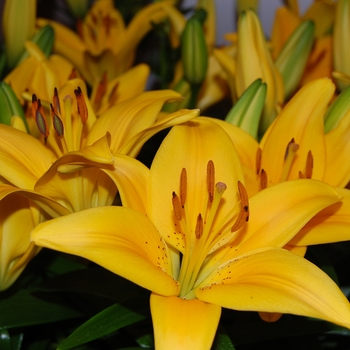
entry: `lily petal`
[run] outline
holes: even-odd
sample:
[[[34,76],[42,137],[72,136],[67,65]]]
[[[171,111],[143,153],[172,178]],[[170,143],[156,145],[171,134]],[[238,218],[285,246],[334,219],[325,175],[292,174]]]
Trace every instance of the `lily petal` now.
[[[310,219],[323,209],[331,205],[340,201],[340,197],[334,188],[320,181],[308,180],[303,179],[281,183],[261,191],[250,199],[250,215],[251,219],[246,229],[237,236],[237,241],[239,241],[239,246],[234,256],[244,254],[252,250],[264,247],[282,247],[289,242]]]
[[[319,318],[350,328],[350,306],[348,301],[334,282],[322,271],[307,260],[285,250],[281,249],[272,249],[241,258],[231,262],[220,270],[220,278],[214,278],[211,285],[196,291],[196,295],[200,300],[236,310],[288,313]]]
[[[187,300],[176,297],[166,297],[152,293],[150,301],[152,317],[154,327],[155,345],[156,349],[167,349],[180,350],[184,349],[199,350],[210,349],[217,329],[221,313],[221,307],[219,306],[205,303],[197,299]]]
[[[337,242],[350,240],[350,231],[349,233],[350,221],[349,213],[350,211],[350,190],[346,189],[337,189],[338,192],[343,198],[341,202],[332,205],[324,209],[314,216],[297,235],[288,244],[299,246],[305,246]]]
[[[171,263],[167,253],[167,248],[156,229],[146,216],[132,209],[119,207],[102,207],[85,210],[49,221],[37,226],[32,232],[32,239],[37,245],[84,257],[121,276],[145,288],[165,296],[177,295],[179,291],[178,283],[171,277]]]
[[[1,124],[0,127],[0,137],[1,141],[0,146],[0,161],[1,167],[0,175],[12,184],[21,188],[33,189],[36,181],[49,168],[56,158],[53,153],[49,150],[38,140],[30,135],[11,127]]]
[[[290,170],[289,179],[295,179],[299,178],[299,171],[304,171],[308,152],[311,151],[314,156],[317,155],[317,159],[314,159],[314,165],[312,174],[312,178],[322,180],[325,172],[326,154],[324,135],[324,114],[328,104],[333,95],[335,87],[330,79],[324,78],[312,82],[301,88],[285,107],[265,137],[261,140],[261,146],[263,150],[262,163],[262,168],[266,170],[270,182],[274,184],[281,180],[286,150],[287,147],[292,138],[300,147]]]

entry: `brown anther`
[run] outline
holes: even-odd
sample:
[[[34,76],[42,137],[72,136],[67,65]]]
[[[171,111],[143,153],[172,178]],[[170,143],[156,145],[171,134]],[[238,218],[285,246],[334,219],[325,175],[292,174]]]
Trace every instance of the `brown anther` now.
[[[299,145],[295,143],[295,141],[293,137],[292,139],[288,144],[286,148],[284,159],[285,160],[286,160],[290,151],[296,152],[299,148]]]
[[[43,107],[42,107],[40,99],[37,99],[36,104],[35,118],[37,126],[40,132],[44,137],[46,143],[46,140],[49,135],[49,131],[48,126],[45,115]]]
[[[259,174],[261,166],[261,163],[262,151],[260,147],[258,147],[256,154],[256,173]]]
[[[32,116],[35,120],[36,118],[36,112],[38,108],[38,100],[36,95],[34,93],[32,96],[32,105],[31,110]]]
[[[311,179],[313,170],[313,158],[311,150],[309,150],[307,156],[306,164],[305,177],[309,179]]]
[[[197,239],[200,239],[203,233],[204,226],[203,221],[203,219],[200,213],[199,215],[198,213],[197,220],[195,231],[195,235]]]
[[[234,224],[231,229],[231,233],[232,232],[239,230],[244,224],[246,222],[249,220],[249,204],[248,195],[246,190],[243,184],[239,181],[238,182],[238,190],[241,202],[241,210]]]
[[[77,68],[73,68],[68,78],[68,80],[71,80],[79,77],[78,73],[76,69]]]
[[[53,105],[55,113],[56,114],[61,115],[61,111],[60,102],[58,94],[58,91],[56,87],[55,86],[53,100]]]
[[[106,92],[107,88],[107,72],[104,72],[100,81],[98,85],[94,100],[94,104],[98,107],[97,108],[100,106],[102,99]]]
[[[83,124],[85,124],[88,118],[88,111],[87,106],[85,102],[84,95],[80,87],[78,87],[78,88],[74,90],[75,95],[77,100],[77,104],[78,112],[81,117]]]
[[[172,200],[173,208],[176,220],[181,221],[182,217],[182,210],[180,200],[176,193],[174,191],[172,194]]]
[[[209,195],[209,199],[211,203],[213,200],[214,193],[215,179],[215,171],[214,164],[212,160],[210,160],[207,165],[207,188]]]
[[[183,168],[181,172],[180,179],[180,199],[182,208],[183,208],[186,201],[187,195],[187,172],[185,168]]]
[[[64,133],[64,126],[62,120],[56,113],[54,106],[51,104],[50,103],[51,110],[51,114],[53,126],[55,130],[58,137],[61,138],[63,137]]]
[[[239,181],[238,182],[238,188],[239,194],[241,201],[241,205],[243,208],[246,207],[248,208],[249,207],[249,203],[248,196],[245,186]]]
[[[260,176],[260,185],[261,189],[265,189],[267,186],[268,181],[267,176],[267,174],[265,170],[263,169],[261,169]]]

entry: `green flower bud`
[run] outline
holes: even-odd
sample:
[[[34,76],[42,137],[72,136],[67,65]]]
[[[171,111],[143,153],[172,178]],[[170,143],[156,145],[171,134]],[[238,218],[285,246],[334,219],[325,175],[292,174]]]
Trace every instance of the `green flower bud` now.
[[[207,69],[208,63],[208,56],[206,43],[203,30],[202,25],[199,19],[195,16],[194,16],[188,20],[182,35],[181,46],[181,53],[185,79],[192,85],[200,85],[204,80],[206,76]]]
[[[340,121],[344,116],[350,109],[350,86],[346,87],[331,105],[328,110],[325,116],[324,129],[325,127],[325,133],[329,132],[337,126]]]
[[[6,0],[4,9],[2,25],[4,38],[7,61],[7,66],[11,68],[15,67],[24,50],[24,43],[32,37],[35,30],[36,8],[36,0]]]
[[[78,18],[83,19],[88,11],[89,9],[89,0],[67,0],[65,1],[75,18]]]
[[[0,82],[0,111],[1,109],[0,118],[0,123],[5,124],[11,126],[13,117],[20,117],[25,125],[28,133],[29,130],[25,116],[22,107],[19,102],[15,94],[12,89],[8,84],[4,82]]]
[[[264,107],[267,89],[266,83],[262,83],[262,79],[257,79],[247,88],[226,116],[225,121],[237,126],[249,133],[249,134],[255,138],[257,138],[260,119],[262,112]]]
[[[279,69],[283,79],[285,90],[285,97],[287,98],[294,92],[298,85],[305,69],[306,64],[312,48],[314,38],[315,24],[311,21],[304,21],[297,27],[283,47],[275,62],[276,67]]]
[[[189,102],[191,94],[191,87],[189,83],[183,78],[182,79],[178,81],[174,87],[171,89],[179,93],[183,96],[183,100],[181,101],[168,103],[163,107],[163,111],[170,113],[172,113],[181,109],[186,108]]]

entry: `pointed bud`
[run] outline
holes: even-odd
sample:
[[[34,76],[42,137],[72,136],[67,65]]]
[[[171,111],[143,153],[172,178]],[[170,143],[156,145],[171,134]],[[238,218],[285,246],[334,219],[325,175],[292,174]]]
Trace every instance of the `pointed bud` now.
[[[258,129],[261,115],[264,107],[266,95],[267,87],[265,83],[263,83],[261,79],[257,79],[257,80],[253,82],[241,96],[231,109],[227,115],[225,119],[228,122],[239,127],[249,133],[253,137],[257,139],[258,133]]]
[[[35,28],[36,10],[36,0],[6,0],[5,2],[2,25],[3,33],[5,41],[5,48],[7,59],[7,64],[9,68],[15,67],[20,57],[24,51],[24,45],[25,41],[30,39],[33,36]]]
[[[208,63],[208,56],[206,43],[202,26],[201,22],[198,18],[198,16],[194,16],[188,20],[182,35],[181,44],[181,52],[185,78],[190,84],[195,85],[200,85],[204,80],[206,76],[207,69]]]
[[[325,116],[324,129],[325,127],[325,133],[329,132],[337,126],[340,121],[350,109],[350,86],[346,87],[331,105],[328,110]]]
[[[349,43],[350,41],[350,0],[339,0],[336,5],[336,10],[334,26],[333,33],[334,42],[333,47],[334,69],[335,71],[347,76],[350,77],[350,67],[349,63],[350,51]],[[340,90],[344,90],[347,85],[349,85],[344,82],[337,79],[337,85]]]
[[[284,45],[275,62],[276,67],[279,69],[283,79],[285,90],[285,98],[290,97],[297,87],[304,72],[312,47],[314,40],[314,23],[311,21],[303,21],[294,31]]]

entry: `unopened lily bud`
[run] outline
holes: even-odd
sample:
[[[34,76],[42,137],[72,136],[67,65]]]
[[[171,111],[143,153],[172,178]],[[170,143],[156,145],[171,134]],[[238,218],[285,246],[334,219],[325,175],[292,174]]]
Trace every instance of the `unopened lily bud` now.
[[[22,108],[15,94],[10,86],[4,82],[0,82],[0,111],[1,109],[0,118],[0,124],[13,125],[13,118],[15,117],[20,118],[28,131],[26,119]],[[17,121],[14,125],[18,125]]]
[[[225,120],[230,123],[239,127],[247,132],[256,139],[258,135],[258,129],[261,115],[264,107],[267,87],[265,83],[263,83],[261,79],[256,79],[241,96],[226,116]]]
[[[350,0],[339,0],[336,5],[335,24],[334,22],[333,37],[334,42],[333,44],[333,48],[334,70],[348,77],[350,76],[350,67],[349,63],[350,53],[350,49],[349,45],[350,39]],[[342,90],[348,85],[340,80],[337,80],[337,85],[340,90]]]
[[[162,110],[166,112],[171,113],[187,107],[191,94],[191,87],[189,83],[183,78],[178,81],[178,83],[171,89],[181,94],[183,98],[183,100],[166,104],[163,108]]]
[[[197,17],[198,16],[194,16],[188,20],[182,35],[181,46],[182,61],[184,70],[184,75],[186,80],[192,85],[200,85],[204,80],[206,76],[208,63],[208,56],[206,43],[203,30],[202,25],[200,21]]]
[[[288,98],[294,92],[297,87],[304,72],[307,61],[311,51],[314,39],[314,23],[311,21],[304,21],[295,30],[284,45],[280,53],[275,61],[275,65],[279,70],[283,79],[285,91],[285,98]]]
[[[83,19],[88,11],[89,9],[89,0],[67,0],[65,1],[75,18],[78,18]]]
[[[325,133],[329,132],[337,126],[340,121],[345,115],[347,113],[350,111],[350,86],[346,87],[331,105],[328,110],[325,116],[324,129],[325,127]]]
[[[13,68],[16,64],[24,51],[24,45],[25,41],[30,39],[33,35],[35,30],[36,6],[36,0],[6,0],[4,8],[2,26],[5,43],[5,48],[7,60],[7,64],[9,68]]]
[[[54,42],[55,37],[55,33],[53,28],[50,25],[46,25],[40,29],[31,39],[30,41],[37,45],[37,46],[44,54],[47,58],[51,54]],[[22,55],[18,62],[19,63],[29,56],[29,54],[27,50],[22,54]]]

